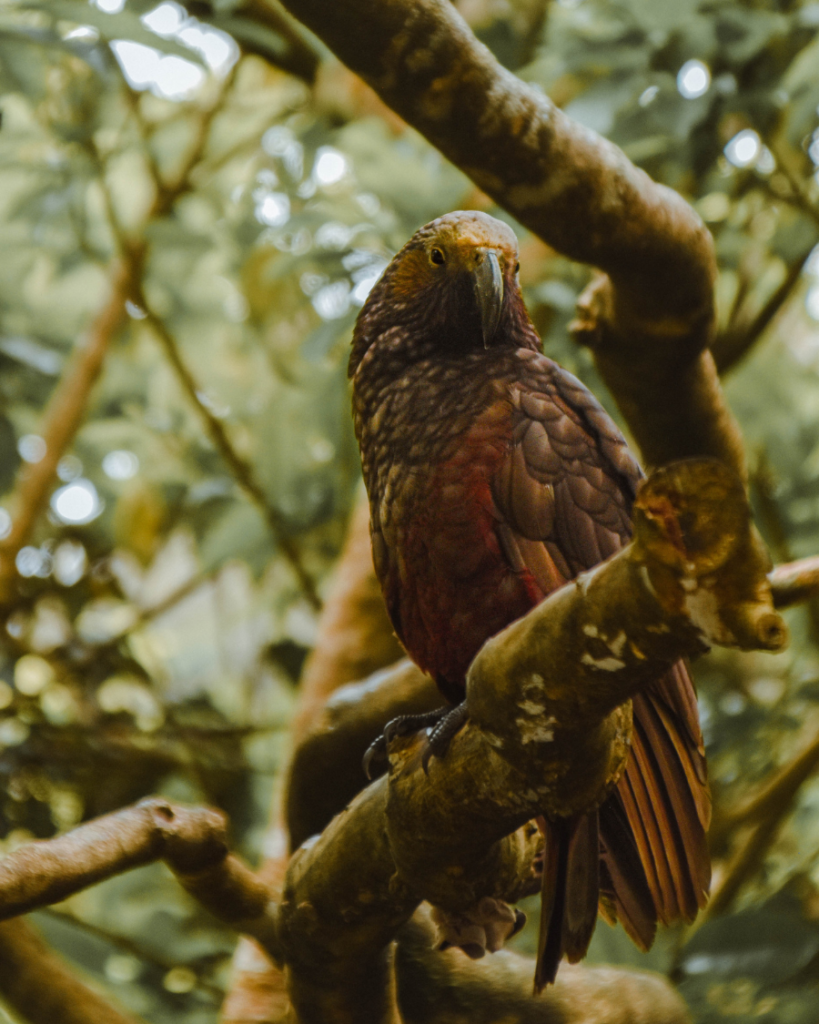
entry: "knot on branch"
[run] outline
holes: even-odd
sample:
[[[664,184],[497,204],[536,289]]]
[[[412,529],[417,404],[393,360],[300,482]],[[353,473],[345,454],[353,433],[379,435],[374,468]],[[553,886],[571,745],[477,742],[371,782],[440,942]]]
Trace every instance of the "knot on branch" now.
[[[136,807],[148,814],[157,833],[161,838],[164,848],[161,855],[175,871],[186,874],[206,870],[223,861],[228,856],[227,823],[226,817],[222,812],[209,808],[189,808],[158,798],[149,798],[140,802]]]
[[[674,616],[685,616],[704,641],[744,649],[781,650],[787,642],[787,627],[775,608],[767,574],[771,569],[769,554],[751,521],[750,509],[741,480],[718,459],[680,461],[656,471],[640,487],[634,507],[634,557],[646,563],[648,578],[664,608]]]

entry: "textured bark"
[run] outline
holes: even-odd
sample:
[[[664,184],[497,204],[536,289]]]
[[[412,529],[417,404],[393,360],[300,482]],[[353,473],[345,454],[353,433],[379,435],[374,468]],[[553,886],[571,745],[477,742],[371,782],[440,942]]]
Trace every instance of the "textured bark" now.
[[[278,806],[298,837],[296,844],[320,829],[352,798],[365,782],[361,768],[362,740],[358,738],[347,750],[344,729],[335,729],[332,713],[325,713],[325,703],[334,691],[396,661],[403,653],[390,625],[371,561],[367,496],[362,492],[350,521],[346,542],[335,571],[335,578],[320,617],[317,643],[303,670],[297,709],[290,729],[295,751],[285,779],[283,800],[275,800],[277,811],[269,836],[269,855],[259,874],[274,890],[280,890],[287,864],[289,836],[278,817]],[[233,981],[222,1009],[222,1024],[277,1023],[286,1019],[290,1005],[284,974],[252,939],[243,937],[236,950]],[[345,716],[357,738],[364,734],[356,720],[358,714],[369,717],[369,709],[360,706]],[[338,765],[326,763],[335,752],[342,758]],[[359,782],[350,790],[351,779]],[[363,743],[369,743],[378,728]]]
[[[327,700],[316,722],[295,750],[289,771],[289,783],[286,796],[287,825],[291,848],[297,848],[310,836],[320,832],[367,783],[362,764],[364,755],[372,740],[381,733],[388,722],[401,715],[419,714],[440,707],[443,701],[433,682],[408,660],[403,660],[397,667],[380,672],[363,682],[348,684]]]
[[[655,182],[631,164],[618,147],[566,117],[547,97],[501,67],[446,0],[350,0],[329,6],[318,0],[286,0],[286,6],[373,88],[383,101],[423,134],[484,191],[557,251],[604,271],[584,297],[576,326],[579,339],[591,345],[604,379],[624,413],[648,464],[693,455],[712,454],[745,473],[740,434],[721,395],[714,361],[706,351],[714,320],[713,288],[716,272],[712,238],[699,217],[677,193]]]
[[[0,861],[0,919],[8,919],[57,902],[100,881],[133,868],[161,859],[167,863],[185,889],[216,915],[240,931],[256,936],[273,955],[279,956],[268,887],[227,850],[226,819],[220,811],[183,807],[161,799],[149,799],[82,825],[58,838],[28,843]]]
[[[441,952],[437,949],[435,928],[423,907],[399,933],[395,961],[399,1005],[404,1024],[494,1024],[510,1021],[520,1024],[689,1024],[690,1018],[682,999],[662,976],[614,968],[563,965],[554,985],[535,999],[531,997],[531,980],[534,970],[533,960],[504,952],[476,963],[456,951]]]
[[[369,513],[366,495],[362,492],[352,515],[345,546],[335,571],[334,582],[321,617],[315,649],[305,664],[300,685],[299,703],[292,727],[294,742],[299,742],[321,714],[329,695],[344,684],[367,678],[373,672],[397,661],[404,653],[390,624],[373,568],[370,546]]]
[[[700,219],[677,193],[655,183],[632,164],[616,146],[566,117],[546,96],[501,67],[447,0],[346,0],[330,6],[320,0],[285,0],[286,8],[320,37],[345,64],[367,81],[388,105],[425,136],[496,201],[557,250],[574,259],[602,268],[614,281],[618,315],[627,326],[651,327],[658,335],[672,337],[710,323],[714,260],[710,236]]]
[[[227,851],[224,816],[212,811],[180,808],[161,800],[148,801],[86,824],[58,839],[29,844],[0,862],[0,904],[9,917],[61,899],[115,873],[162,857],[193,896],[237,929],[253,935],[273,958],[286,965],[290,998],[300,1024],[392,1024],[399,1021],[392,941],[423,899],[491,931],[491,901],[514,901],[531,889],[542,839],[527,822],[544,808],[562,816],[597,806],[616,783],[628,753],[630,697],[668,665],[707,642],[777,650],[785,641],[784,625],[773,609],[765,553],[754,533],[741,482],[721,464],[707,460],[678,464],[657,472],[641,488],[635,506],[635,541],[615,557],[555,593],[484,646],[470,669],[466,694],[471,720],[452,742],[445,764],[433,759],[427,776],[420,763],[426,736],[413,736],[392,745],[390,774],[373,783],[311,843],[303,845],[290,861],[281,898]]]
[[[453,740],[444,764],[434,759],[426,776],[420,762],[426,738],[414,736],[392,744],[390,777],[374,783],[312,843],[304,846],[291,861],[281,911],[281,941],[287,952],[291,995],[301,1021],[393,1021],[386,944],[422,898],[450,913],[472,915],[481,899],[515,900],[531,883],[535,837],[520,827],[544,808],[556,815],[574,814],[598,805],[617,782],[627,756],[630,721],[629,698],[681,656],[699,650],[703,641],[747,648],[778,650],[786,640],[785,626],[774,610],[767,578],[767,555],[752,527],[741,481],[717,461],[691,462],[658,471],[641,489],[635,510],[635,542],[621,553],[559,591],[485,645],[471,667],[466,691],[471,722]]]
[[[769,576],[775,603],[778,608],[785,608],[811,599],[819,593],[819,556],[814,556],[793,562],[776,566]]]

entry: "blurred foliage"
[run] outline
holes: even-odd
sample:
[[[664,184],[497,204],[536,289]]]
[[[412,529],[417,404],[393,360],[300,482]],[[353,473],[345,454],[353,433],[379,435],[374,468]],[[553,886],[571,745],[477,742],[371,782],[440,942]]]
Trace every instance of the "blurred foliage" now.
[[[304,595],[283,545],[293,547],[319,586],[333,567],[359,476],[348,406],[346,351],[356,311],[390,256],[420,224],[459,205],[492,209],[484,196],[291,22],[255,23],[239,6],[195,4],[195,19],[174,3],[61,0],[0,5],[0,493],[0,535],[7,534],[20,469],[36,470],[46,404],[106,297],[115,257],[139,262],[146,310],[132,302],[54,485],[50,509],[17,556],[19,578],[3,616],[0,680],[0,836],[6,851],[153,792],[226,808],[239,850],[257,859],[301,664],[313,641],[316,611]],[[778,561],[819,552],[819,263],[811,254],[819,236],[819,4],[791,0],[460,0],[459,8],[499,60],[551,95],[571,116],[614,139],[638,165],[692,201],[715,234],[720,264],[718,358],[748,442],[758,522]],[[599,925],[592,957],[669,971],[700,1021],[814,1022],[819,1001],[819,779],[808,778],[777,818],[731,909],[691,933],[665,933],[645,958],[618,931]],[[37,918],[48,938],[150,1021],[214,1022],[233,937],[201,912],[158,867],[108,882]],[[696,665],[717,807],[714,839],[717,886],[752,831],[719,825],[819,733],[819,608],[790,612],[793,646],[778,657],[717,651]],[[520,230],[523,287],[548,352],[602,392],[588,354],[571,346],[566,329],[587,274]],[[235,475],[238,462],[250,467],[256,495]],[[214,422],[223,430],[231,452],[214,447]],[[157,338],[162,324],[178,361]]]

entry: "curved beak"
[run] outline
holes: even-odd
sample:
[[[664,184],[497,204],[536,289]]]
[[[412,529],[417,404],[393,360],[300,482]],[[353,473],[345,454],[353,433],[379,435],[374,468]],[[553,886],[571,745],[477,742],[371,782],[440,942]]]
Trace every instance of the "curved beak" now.
[[[502,271],[496,252],[487,252],[474,272],[473,281],[481,321],[483,338],[485,349],[490,346],[499,324],[503,303],[504,287]]]

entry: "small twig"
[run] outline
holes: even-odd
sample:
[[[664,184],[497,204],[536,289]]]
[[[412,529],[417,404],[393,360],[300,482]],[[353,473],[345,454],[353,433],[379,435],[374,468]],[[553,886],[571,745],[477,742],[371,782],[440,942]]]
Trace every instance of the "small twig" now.
[[[726,329],[714,339],[711,347],[719,373],[723,374],[733,367],[750,349],[762,335],[782,307],[792,294],[801,277],[804,266],[813,251],[815,243],[812,243],[809,249],[800,254],[788,269],[785,278],[769,297],[757,314],[749,323],[743,323],[741,318],[732,316]]]
[[[811,559],[794,561],[787,530],[775,493],[775,474],[763,447],[758,456],[756,467],[751,476],[761,523],[774,556],[780,563],[770,575],[774,600],[779,607],[788,607],[805,601],[812,641],[819,647],[819,584],[815,583],[811,569]]]
[[[776,774],[756,795],[729,811],[721,815],[721,826],[732,828],[738,825],[762,823],[778,816],[779,820],[786,815],[799,789],[819,766],[819,730],[807,746]]]
[[[214,445],[220,453],[242,489],[261,510],[283,554],[290,564],[309,603],[316,609],[320,609],[322,603],[314,581],[304,566],[298,546],[287,534],[287,527],[281,515],[269,502],[250,465],[236,451],[223,425],[201,399],[201,390],[182,358],[175,340],[164,322],[152,310],[145,297],[141,273],[134,273],[131,298],[146,312],[146,320],[160,342],[181,386],[196,408]],[[148,161],[155,178],[156,196],[147,220],[167,216],[177,199],[192,188],[191,173],[201,163],[214,118],[222,108],[235,76],[238,65],[234,65],[226,80],[218,98],[203,114],[198,123],[196,135],[181,170],[173,183],[163,181],[155,162]],[[117,220],[115,211],[109,197],[108,208],[111,225],[125,259],[141,267],[143,260],[141,248],[128,240]],[[141,129],[145,146],[149,150],[147,134],[136,104],[132,104],[132,110]],[[104,178],[101,174],[100,181],[104,193],[109,194]]]
[[[84,344],[78,345],[71,363],[63,375],[45,410],[39,433],[45,443],[46,451],[40,462],[26,465],[19,473],[12,498],[12,525],[10,533],[0,544],[0,602],[9,601],[11,584],[16,575],[15,560],[18,553],[28,540],[39,516],[46,506],[59,462],[71,443],[84,417],[92,389],[99,376],[110,344],[125,318],[125,302],[131,290],[133,275],[139,270],[136,265],[116,263],[112,270],[109,298],[89,329]]]
[[[721,813],[711,832],[716,842],[731,832],[741,831],[734,854],[718,887],[712,893],[704,917],[710,918],[728,910],[745,883],[755,875],[776,838],[783,823],[791,812],[800,789],[814,774],[819,766],[819,731],[811,742],[753,796],[735,807]],[[805,559],[814,564],[814,571],[819,577],[819,559]],[[749,836],[747,831],[749,827],[753,828]]]
[[[793,172],[781,153],[773,142],[767,142],[768,147],[774,156],[777,164],[777,168],[787,180],[792,192],[792,197],[783,197],[803,211],[819,228],[819,209],[811,200],[805,191],[803,184]],[[774,192],[770,187],[768,179],[763,179],[767,190],[778,200],[782,200],[783,196]]]
[[[238,60],[227,75],[217,98],[203,113],[198,122],[195,135],[183,165],[177,175],[175,181],[164,184],[157,178],[158,193],[155,204],[150,216],[156,218],[167,215],[176,201],[184,194],[192,189],[191,174],[193,170],[202,160],[209,138],[213,122],[224,106],[235,79],[239,65]]]
[[[232,34],[244,52],[257,54],[273,66],[301,79],[308,85],[313,85],[322,56],[320,49],[300,25],[272,0],[248,0],[231,7],[228,16],[223,16],[213,9],[214,5],[197,0],[188,0],[183,5],[193,15],[205,22]],[[271,45],[265,45],[264,37],[260,38],[258,31],[252,36],[242,30],[243,24],[249,26],[260,26],[271,34]],[[284,46],[274,44],[277,36]]]
[[[270,504],[249,463],[240,456],[233,445],[223,424],[201,399],[201,390],[181,357],[177,344],[164,322],[151,309],[139,284],[137,290],[137,302],[146,312],[146,321],[152,328],[176,374],[178,380],[199,413],[209,436],[243,490],[262,512],[282,552],[289,562],[297,577],[307,599],[314,608],[320,609],[322,603],[314,581],[304,566],[299,548],[287,534],[287,527],[280,513]]]

